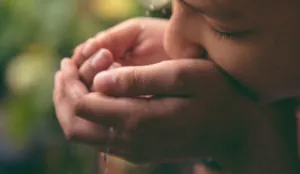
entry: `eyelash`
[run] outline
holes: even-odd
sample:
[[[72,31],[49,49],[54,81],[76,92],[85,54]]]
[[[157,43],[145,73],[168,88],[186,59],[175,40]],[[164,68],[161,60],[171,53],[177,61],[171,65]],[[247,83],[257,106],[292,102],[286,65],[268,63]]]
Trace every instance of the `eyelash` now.
[[[217,29],[213,28],[212,29],[212,30],[214,33],[215,34],[219,37],[223,39],[229,40],[229,39],[231,40],[240,38],[245,37],[252,33],[253,32],[247,31],[243,31],[227,32],[221,31]],[[197,8],[196,10],[193,6],[190,6],[187,2],[186,4],[185,0],[178,0],[178,2],[187,7],[191,10],[195,12],[197,12]]]
[[[249,31],[244,31],[228,32],[220,31],[216,29],[212,28],[212,30],[217,36],[222,38],[223,39],[231,40],[243,38],[248,36],[253,33]]]
[[[229,40],[229,39],[233,40],[232,39],[236,38],[235,33],[231,32],[224,32],[213,29],[212,28],[213,31],[217,36],[222,38],[223,39]]]

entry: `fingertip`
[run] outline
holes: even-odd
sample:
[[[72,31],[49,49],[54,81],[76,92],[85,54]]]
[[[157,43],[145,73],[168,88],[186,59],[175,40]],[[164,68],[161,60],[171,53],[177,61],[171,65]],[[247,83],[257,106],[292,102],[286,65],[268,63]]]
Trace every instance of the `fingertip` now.
[[[90,57],[92,54],[94,50],[95,40],[94,38],[90,38],[84,45],[83,49],[82,50],[82,55],[84,55],[86,57]]]
[[[81,51],[82,47],[83,47],[84,43],[82,43],[77,46],[75,48],[72,52],[74,54],[75,54]]]
[[[105,38],[106,32],[102,32],[98,33],[95,37],[96,40],[99,41],[103,40]]]
[[[73,53],[72,60],[73,60],[77,67],[81,67],[79,66],[84,62],[86,58],[82,55],[82,50],[85,44],[86,43],[83,43],[81,44],[75,48],[74,55]]]
[[[75,63],[68,58],[64,58],[61,62],[61,67],[62,77],[63,75],[65,79],[75,79],[79,78],[78,71],[76,66]]]
[[[61,70],[67,70],[71,69],[73,71],[77,69],[77,68],[74,61],[67,57],[66,57],[62,59],[61,64]]]
[[[110,51],[106,49],[103,48],[99,50],[92,58],[91,63],[92,67],[96,69],[96,70],[100,68],[101,72],[103,69],[107,69],[113,62],[113,57]]]
[[[93,89],[97,92],[101,92],[105,93],[112,89],[116,80],[116,78],[113,73],[106,71],[105,71],[98,73],[95,77],[93,83]]]
[[[62,59],[60,65],[61,70],[65,70],[68,66],[69,58],[66,58],[66,57]]]

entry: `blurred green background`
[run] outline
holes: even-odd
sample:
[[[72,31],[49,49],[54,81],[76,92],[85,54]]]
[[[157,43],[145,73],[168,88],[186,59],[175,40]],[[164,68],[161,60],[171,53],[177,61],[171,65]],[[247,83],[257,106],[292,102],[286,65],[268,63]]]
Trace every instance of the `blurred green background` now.
[[[138,0],[0,0],[0,106],[0,174],[42,174],[46,173],[53,174],[90,174],[98,172],[96,152],[91,148],[81,145],[67,143],[57,122],[52,105],[52,96],[53,76],[62,57],[71,56],[74,48],[80,43],[99,32],[121,21],[134,16],[143,16],[150,13],[139,5]],[[162,13],[153,12],[149,15],[162,17]]]

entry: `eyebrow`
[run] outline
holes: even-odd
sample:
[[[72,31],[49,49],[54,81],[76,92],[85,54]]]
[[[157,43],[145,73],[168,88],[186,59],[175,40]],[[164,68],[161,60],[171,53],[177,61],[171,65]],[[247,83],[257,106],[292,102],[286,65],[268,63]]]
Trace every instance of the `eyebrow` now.
[[[236,11],[232,11],[224,13],[218,13],[210,11],[204,8],[198,7],[196,7],[189,3],[185,0],[178,0],[179,2],[183,4],[190,9],[195,12],[204,14],[213,18],[216,18],[228,21],[236,20],[236,19],[240,18],[241,14]]]

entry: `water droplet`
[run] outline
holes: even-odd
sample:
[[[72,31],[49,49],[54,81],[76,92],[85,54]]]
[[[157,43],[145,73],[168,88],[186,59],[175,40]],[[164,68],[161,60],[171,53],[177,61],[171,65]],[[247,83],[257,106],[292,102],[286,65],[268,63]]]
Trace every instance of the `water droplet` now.
[[[105,164],[103,172],[105,174],[109,173],[108,172],[108,154],[110,153],[110,149],[109,146],[110,146],[112,141],[113,141],[115,137],[115,132],[116,134],[114,127],[110,127],[109,130],[109,139],[107,143],[108,146],[104,155],[103,156],[104,166]]]

